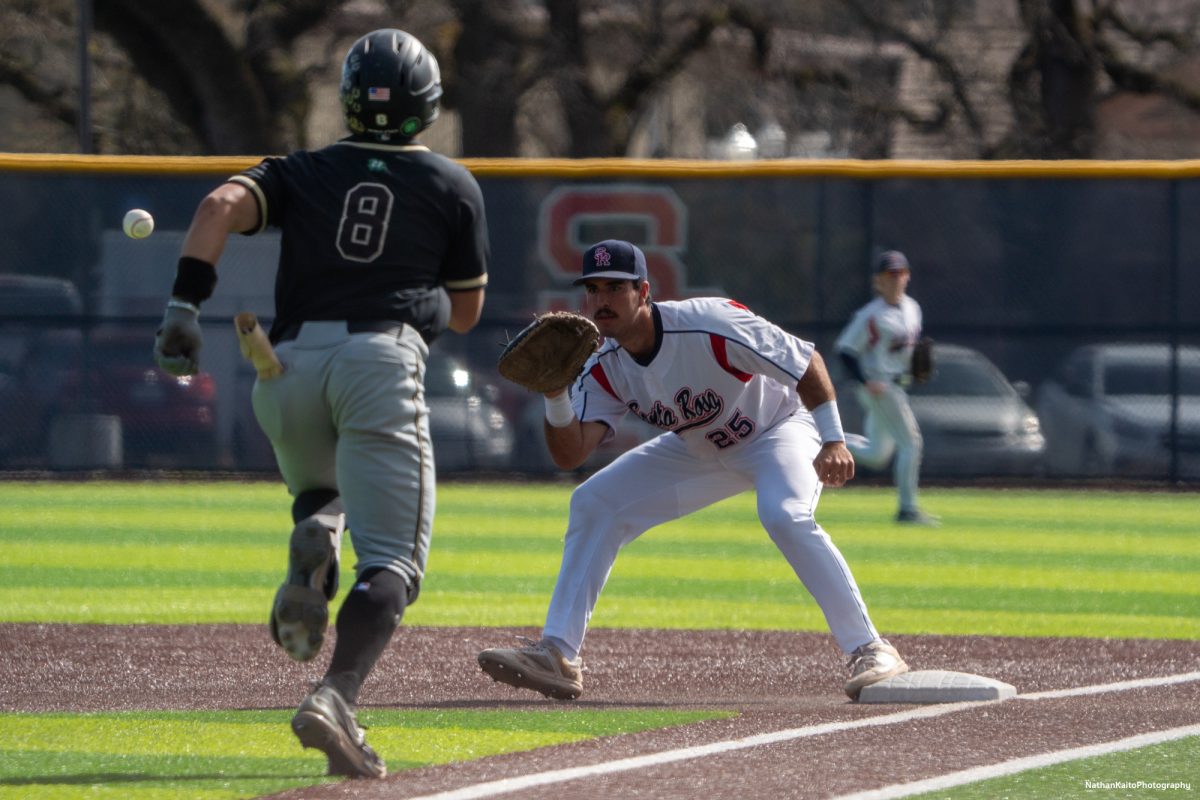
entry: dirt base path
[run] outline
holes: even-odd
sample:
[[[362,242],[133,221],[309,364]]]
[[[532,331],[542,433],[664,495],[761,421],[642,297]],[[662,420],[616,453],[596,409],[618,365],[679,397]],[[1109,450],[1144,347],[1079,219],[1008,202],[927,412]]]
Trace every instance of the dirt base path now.
[[[596,630],[588,634],[584,697],[567,706],[737,710],[736,718],[403,772],[378,782],[351,782],[284,792],[287,798],[408,798],[494,780],[829,723],[844,723],[912,710],[916,706],[851,704],[841,692],[844,661],[828,635],[780,632]],[[521,790],[520,800],[574,796],[771,799],[835,796],[1022,757],[1200,723],[1200,681],[1176,685],[1038,701],[1014,700],[933,717],[806,736],[707,757]],[[150,709],[293,708],[323,671],[327,655],[303,666],[290,661],[270,642],[264,626],[96,626],[0,624],[0,711],[80,711]],[[977,673],[1013,684],[1023,694],[1200,671],[1200,642],[1177,641],[896,636],[891,639],[914,669],[945,669]],[[515,643],[515,634],[534,635],[533,630],[403,627],[362,692],[361,705],[395,708],[546,708],[552,701],[491,682],[474,664],[479,649]]]

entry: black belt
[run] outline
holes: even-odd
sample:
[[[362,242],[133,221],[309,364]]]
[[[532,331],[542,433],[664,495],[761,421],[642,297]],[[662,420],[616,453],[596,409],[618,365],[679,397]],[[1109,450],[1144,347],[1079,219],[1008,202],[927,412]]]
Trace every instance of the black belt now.
[[[398,335],[402,332],[405,324],[394,320],[355,320],[345,322],[346,329],[348,334],[367,333],[384,333]],[[296,339],[304,323],[293,323],[284,327],[280,332],[277,338],[277,342],[284,342]]]

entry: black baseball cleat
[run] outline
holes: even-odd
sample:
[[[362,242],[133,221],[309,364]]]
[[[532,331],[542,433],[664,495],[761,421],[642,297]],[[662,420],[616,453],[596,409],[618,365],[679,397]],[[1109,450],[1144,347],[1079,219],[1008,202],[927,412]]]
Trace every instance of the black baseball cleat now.
[[[940,518],[918,509],[905,509],[899,511],[896,518],[897,524],[933,527],[940,527]]]
[[[341,525],[331,529],[314,516],[303,520],[295,526],[290,539],[288,573],[274,600],[269,624],[272,639],[296,661],[310,661],[320,651],[328,624],[328,603],[336,593],[339,567],[338,561]]]
[[[291,722],[292,729],[304,748],[315,748],[325,753],[328,761],[328,774],[362,778],[382,778],[387,776],[386,763],[365,743],[365,735],[349,705],[334,687],[319,683],[300,705]]]

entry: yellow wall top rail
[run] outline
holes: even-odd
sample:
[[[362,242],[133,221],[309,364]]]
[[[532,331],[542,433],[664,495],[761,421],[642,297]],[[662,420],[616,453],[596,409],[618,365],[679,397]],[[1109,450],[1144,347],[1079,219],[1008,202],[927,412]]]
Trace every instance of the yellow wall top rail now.
[[[936,179],[1031,178],[1183,179],[1200,177],[1200,160],[1157,161],[1145,160],[1053,160],[959,161],[937,160],[759,160],[755,161],[669,160],[603,158],[585,159],[498,159],[468,158],[458,160],[478,177],[611,178],[670,178],[674,179],[731,178],[814,178],[825,177],[851,179],[919,178]],[[217,176],[233,175],[257,163],[262,156],[130,156],[0,153],[0,171]]]

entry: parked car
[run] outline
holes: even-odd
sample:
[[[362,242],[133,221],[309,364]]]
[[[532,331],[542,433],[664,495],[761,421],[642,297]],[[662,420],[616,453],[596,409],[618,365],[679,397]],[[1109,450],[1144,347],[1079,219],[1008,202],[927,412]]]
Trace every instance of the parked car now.
[[[434,352],[427,363],[425,381],[426,399],[430,409],[430,424],[438,472],[508,469],[515,446],[515,434],[512,425],[495,403],[491,386],[480,383],[463,362],[449,355]]]
[[[0,465],[7,467],[40,467],[45,465],[45,445],[54,403],[63,396],[69,373],[64,364],[39,358],[38,354],[53,346],[78,347],[80,336],[78,319],[82,312],[82,300],[75,286],[70,281],[42,276],[0,274]]]
[[[204,371],[192,376],[173,376],[155,366],[151,349],[153,334],[141,329],[101,329],[79,339],[55,339],[31,355],[29,371],[61,375],[52,382],[60,386],[60,394],[49,404],[48,416],[83,412],[117,416],[121,422],[124,465],[135,467],[211,467],[217,465],[216,387],[212,376]]]
[[[1046,427],[1048,471],[1056,475],[1169,477],[1172,445],[1178,449],[1178,465],[1182,477],[1200,477],[1200,347],[1181,347],[1178,351],[1178,391],[1177,440],[1171,440],[1170,347],[1156,344],[1100,344],[1083,346],[1070,353],[1040,390],[1037,407]]]
[[[172,376],[155,367],[149,347],[152,337],[141,331],[97,330],[86,336],[79,330],[48,331],[30,342],[20,361],[0,370],[0,426],[9,430],[0,440],[0,448],[6,467],[43,468],[52,461],[50,446],[55,420],[82,413],[117,417],[120,421],[122,465],[137,467],[205,467],[217,464],[216,391],[212,376],[206,373],[183,377]]]
[[[964,346],[939,343],[933,346],[935,372],[928,382],[910,387],[910,404],[919,425],[924,443],[921,476],[1013,476],[1038,474],[1041,470],[1045,444],[1038,416],[1026,401],[1030,387],[1022,382],[1014,384],[981,352]],[[845,429],[862,433],[862,413],[850,384],[839,387],[839,405],[843,410]]]
[[[430,426],[436,469],[439,474],[476,470],[508,469],[514,448],[514,429],[491,397],[492,387],[479,381],[460,359],[434,350],[426,364],[425,389],[426,402],[430,410]],[[254,379],[254,371],[245,365],[238,374],[238,416],[233,427],[234,464],[238,469],[274,471],[277,465],[269,441],[256,422],[251,407],[250,392]]]

